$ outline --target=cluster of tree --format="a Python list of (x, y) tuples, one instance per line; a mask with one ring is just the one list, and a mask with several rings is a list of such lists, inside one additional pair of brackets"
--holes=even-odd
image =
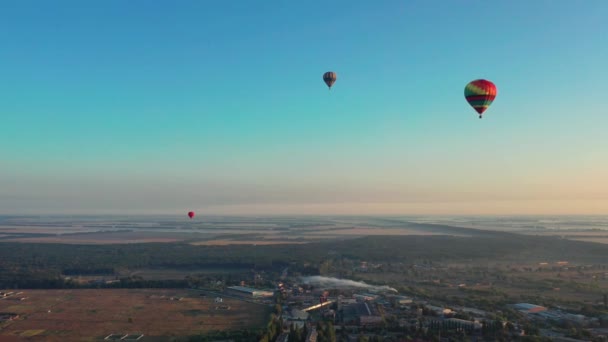
[[(437, 261), (507, 259), (520, 259), (536, 260), (543, 258), (556, 257), (573, 260), (581, 259), (608, 260), (608, 246), (548, 237), (539, 237), (490, 232), (473, 237), (435, 236), (376, 236), (340, 241), (329, 241), (299, 245), (249, 246), (245, 245), (227, 246), (196, 246), (184, 243), (156, 243), (117, 245), (72, 245), (68, 248), (61, 244), (0, 243), (0, 284), (8, 284), (16, 278), (23, 278), (34, 281), (39, 280), (54, 281), (61, 275), (110, 274), (121, 269), (158, 268), (171, 268), (175, 269), (215, 267), (241, 269), (246, 268), (276, 270), (289, 266), (291, 272), (306, 274), (330, 273), (344, 270), (353, 264), (343, 260), (360, 260), (384, 262), (425, 262), (430, 265)], [(47, 276), (41, 278), (44, 272)]]
[(67, 268), (63, 269), (62, 273), (67, 276), (74, 275), (111, 275), (115, 274), (115, 269), (112, 267), (100, 267), (96, 268), (88, 267), (81, 267), (79, 268)]
[(94, 281), (83, 283), (77, 282), (71, 279), (62, 277), (55, 274), (41, 273), (34, 273), (2, 274), (0, 271), (0, 288), (11, 289), (65, 289), (88, 288), (186, 288), (190, 286), (186, 279), (147, 280), (142, 279), (138, 277), (127, 277), (118, 279), (112, 282), (98, 281)]

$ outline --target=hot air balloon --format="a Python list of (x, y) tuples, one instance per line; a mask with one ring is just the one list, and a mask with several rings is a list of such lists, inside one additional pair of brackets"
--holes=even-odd
[(495, 98), (497, 94), (497, 89), (495, 85), (491, 82), (487, 80), (482, 79), (478, 79), (471, 82), (466, 85), (464, 92), (465, 97), (467, 101), (479, 114), (479, 118), (481, 119), (484, 112), (491, 104)]
[(190, 217), (188, 218), (192, 219), (195, 215), (196, 214), (192, 211), (190, 211), (190, 213), (189, 211), (187, 215)]
[(329, 71), (323, 74), (323, 79), (324, 81), (327, 85), (330, 90), (332, 86), (336, 81), (337, 79), (337, 75), (335, 72)]

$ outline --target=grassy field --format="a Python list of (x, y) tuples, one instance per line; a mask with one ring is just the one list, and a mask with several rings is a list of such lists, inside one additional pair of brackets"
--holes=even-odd
[(217, 308), (213, 298), (203, 298), (198, 291), (151, 289), (83, 289), (81, 290), (24, 290), (18, 297), (28, 297), (22, 301), (7, 299), (0, 300), (0, 312), (17, 313), (21, 315), (18, 319), (0, 324), (0, 341), (26, 340), (31, 341), (98, 341), (110, 334), (142, 333), (150, 337), (174, 337), (191, 335), (210, 331), (240, 328), (258, 328), (266, 323), (270, 308), (233, 299), (225, 298), (221, 308)]

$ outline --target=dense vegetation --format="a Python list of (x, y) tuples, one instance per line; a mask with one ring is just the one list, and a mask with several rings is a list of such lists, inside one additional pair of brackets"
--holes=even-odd
[(0, 243), (0, 288), (15, 287), (53, 288), (61, 285), (61, 275), (88, 275), (97, 274), (112, 275), (121, 270), (134, 270), (144, 268), (169, 268), (176, 269), (199, 268), (279, 269), (288, 265), (304, 274), (317, 274), (321, 271), (323, 261), (337, 257), (370, 261), (394, 261), (412, 263), (435, 261), (465, 262), (534, 262), (564, 260), (583, 263), (605, 262), (608, 258), (608, 245), (581, 242), (551, 237), (539, 237), (502, 233), (487, 233), (480, 236), (468, 237), (440, 236), (373, 236), (356, 239), (297, 245), (251, 246), (244, 245), (224, 246), (195, 246), (183, 243), (156, 243), (117, 245), (76, 245), (21, 243)]

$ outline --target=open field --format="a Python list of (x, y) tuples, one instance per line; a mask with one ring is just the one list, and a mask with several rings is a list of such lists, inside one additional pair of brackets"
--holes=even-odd
[(218, 246), (233, 245), (268, 245), (291, 244), (303, 244), (307, 242), (303, 241), (281, 240), (252, 239), (247, 241), (241, 240), (231, 240), (219, 239), (217, 240), (212, 240), (202, 241), (191, 243), (194, 245)]
[(336, 230), (332, 229), (316, 232), (316, 234), (326, 235), (341, 236), (345, 235), (356, 236), (361, 236), (380, 235), (384, 236), (407, 235), (442, 235), (434, 232), (425, 232), (420, 230), (401, 228), (389, 228), (367, 227), (352, 227), (352, 228)]
[(297, 244), (374, 235), (467, 235), (457, 231), (448, 231), (401, 221), (377, 219), (351, 218), (344, 217), (338, 218), (312, 218), (274, 217), (263, 218), (213, 217), (194, 220), (179, 219), (174, 217), (149, 218), (131, 218), (59, 217), (51, 218), (18, 217), (0, 219), (0, 240), (6, 242), (37, 243), (96, 244), (159, 243), (187, 242), (196, 245), (216, 246), (253, 244), (258, 245)]
[[(269, 308), (262, 306), (224, 297), (224, 306), (229, 306), (230, 310), (217, 310), (213, 298), (203, 298), (198, 291), (151, 289), (83, 289), (81, 290), (24, 290), (21, 295), (28, 298), (22, 301), (4, 299), (0, 301), (0, 312), (8, 312), (20, 314), (20, 318), (0, 325), (0, 340), (57, 341), (98, 341), (112, 333), (142, 333), (149, 337), (186, 336), (208, 331), (241, 328), (256, 328), (266, 323)], [(177, 297), (182, 300), (170, 300)]]

